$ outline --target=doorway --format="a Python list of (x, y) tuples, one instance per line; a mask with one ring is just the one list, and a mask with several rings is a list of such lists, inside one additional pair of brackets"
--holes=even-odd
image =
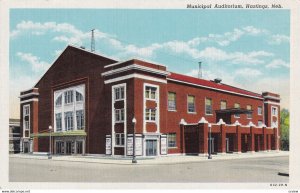
[(146, 156), (156, 156), (157, 154), (157, 140), (148, 139), (150, 140), (146, 140)]
[(72, 154), (72, 141), (66, 141), (66, 154), (69, 154), (67, 155)]

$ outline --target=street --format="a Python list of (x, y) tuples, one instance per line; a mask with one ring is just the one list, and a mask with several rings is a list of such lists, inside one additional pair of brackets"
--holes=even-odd
[(278, 157), (269, 157), (223, 160), (211, 160), (199, 162), (187, 163), (145, 164), (130, 165), (97, 163), (75, 162), (52, 160), (25, 159), (14, 157), (10, 157), (9, 171), (10, 173), (9, 178), (10, 182), (225, 182), (257, 182), (262, 183), (275, 182), (288, 182), (289, 178), (286, 176), (278, 175), (278, 172), (284, 172), (288, 173), (288, 168), (289, 160), (288, 156), (282, 156)]

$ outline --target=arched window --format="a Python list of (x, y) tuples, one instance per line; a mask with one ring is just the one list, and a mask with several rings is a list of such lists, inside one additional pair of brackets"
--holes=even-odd
[(62, 104), (62, 95), (61, 95), (56, 99), (55, 104), (57, 106), (61, 106)]
[(83, 101), (83, 95), (80, 93), (76, 91), (76, 102)]

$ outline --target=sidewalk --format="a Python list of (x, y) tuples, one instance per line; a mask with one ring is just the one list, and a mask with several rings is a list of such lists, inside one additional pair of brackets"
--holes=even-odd
[[(207, 156), (198, 156), (176, 155), (172, 155), (152, 158), (142, 157), (141, 158), (137, 157), (137, 165), (155, 165), (174, 164), (178, 164), (198, 162), (204, 162), (222, 160), (240, 159), (266, 157), (270, 157), (289, 156), (289, 152), (285, 151), (273, 151), (269, 152), (265, 152), (245, 153), (238, 154), (212, 155), (212, 159), (208, 160)], [(93, 163), (106, 164), (129, 165), (133, 165), (130, 157), (124, 158), (118, 158), (106, 156), (90, 156), (92, 155), (84, 156), (58, 156), (54, 155), (52, 158), (52, 161), (63, 161), (82, 162)], [(35, 159), (44, 160), (48, 160), (47, 155), (20, 154), (11, 154), (9, 158)]]

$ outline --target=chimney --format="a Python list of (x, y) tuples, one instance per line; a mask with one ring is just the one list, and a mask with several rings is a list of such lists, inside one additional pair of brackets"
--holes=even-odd
[(221, 78), (216, 78), (212, 81), (219, 84), (220, 84), (222, 80)]

